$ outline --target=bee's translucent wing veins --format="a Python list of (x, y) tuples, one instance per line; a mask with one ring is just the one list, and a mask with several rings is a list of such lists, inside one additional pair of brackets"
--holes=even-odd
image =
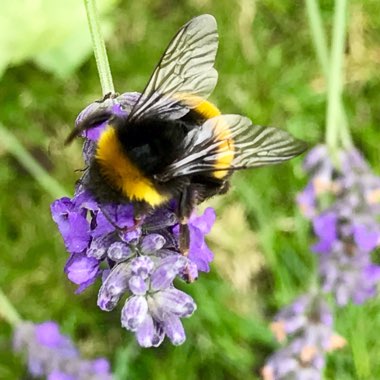
[[(158, 180), (166, 181), (173, 177), (204, 172), (213, 172), (217, 170), (236, 170), (274, 164), (290, 159), (304, 152), (307, 148), (307, 144), (295, 138), (287, 132), (278, 128), (253, 125), (250, 119), (239, 115), (221, 115), (208, 120), (198, 129), (191, 130), (185, 141), (184, 154), (172, 164), (160, 175), (156, 176)], [(215, 166), (215, 161), (223, 162), (224, 157), (231, 157), (231, 163), (227, 166)]]
[(218, 45), (217, 23), (214, 17), (206, 14), (192, 19), (179, 30), (172, 40), (161, 58), (141, 96), (134, 106), (130, 114), (129, 120), (137, 119), (152, 115), (169, 119), (177, 119), (187, 113), (189, 108), (195, 107), (212, 92), (216, 84), (218, 75), (213, 67)]

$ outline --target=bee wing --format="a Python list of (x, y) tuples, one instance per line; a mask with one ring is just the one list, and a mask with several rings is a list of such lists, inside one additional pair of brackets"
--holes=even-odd
[(173, 162), (162, 174), (155, 177), (159, 180), (166, 181), (174, 177), (204, 172), (212, 172), (244, 169), (279, 163), (290, 159), (304, 152), (307, 148), (307, 144), (295, 138), (287, 132), (278, 128), (253, 125), (250, 119), (239, 115), (221, 115), (208, 120), (198, 129), (191, 130), (184, 142), (184, 152), (179, 159)]
[(194, 108), (210, 95), (216, 85), (218, 74), (213, 67), (218, 45), (217, 23), (213, 16), (205, 14), (192, 19), (179, 30), (170, 43), (160, 60), (143, 92), (131, 111), (128, 120), (134, 120), (152, 115), (168, 119), (177, 119), (186, 114), (190, 108)]

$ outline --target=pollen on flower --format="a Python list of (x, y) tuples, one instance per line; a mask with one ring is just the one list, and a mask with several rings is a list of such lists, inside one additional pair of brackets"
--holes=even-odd
[(335, 335), (331, 336), (330, 341), (328, 346), (327, 351), (330, 352), (340, 349), (346, 346), (347, 344), (347, 340), (343, 337), (337, 334), (333, 334)]
[(374, 189), (376, 190), (369, 191), (366, 198), (368, 203), (371, 205), (372, 205), (380, 203), (380, 189)]
[(307, 345), (301, 349), (300, 354), (300, 358), (303, 363), (308, 363), (312, 361), (316, 356), (318, 353), (318, 348), (315, 346), (309, 345)]
[(274, 376), (274, 372), (273, 368), (268, 365), (267, 365), (263, 367), (261, 371), (261, 374), (264, 380), (275, 380)]
[(275, 321), (270, 324), (270, 328), (272, 332), (275, 336), (278, 342), (283, 343), (286, 339), (287, 333), (286, 335), (285, 325), (283, 321)]

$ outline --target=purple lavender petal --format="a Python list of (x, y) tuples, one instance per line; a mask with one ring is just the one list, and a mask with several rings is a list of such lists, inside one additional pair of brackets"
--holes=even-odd
[(41, 345), (50, 348), (65, 348), (65, 353), (67, 353), (71, 356), (77, 356), (77, 351), (68, 338), (62, 335), (59, 330), (58, 324), (52, 321), (47, 321), (40, 324), (35, 325), (35, 337), (37, 342)]
[(314, 232), (318, 236), (320, 240), (319, 245), (314, 246), (314, 250), (322, 253), (330, 251), (332, 248), (333, 243), (337, 240), (337, 217), (335, 213), (331, 212), (326, 212), (314, 218), (313, 223)]
[(172, 283), (175, 277), (186, 268), (188, 261), (184, 256), (178, 255), (175, 255), (162, 259), (151, 276), (151, 290), (160, 290), (168, 288)]
[(123, 228), (127, 227), (131, 227), (135, 226), (134, 212), (134, 208), (132, 204), (123, 204), (117, 206), (115, 217), (115, 223), (119, 226)]
[(190, 296), (183, 292), (174, 288), (171, 288), (157, 293), (154, 298), (158, 306), (167, 311), (179, 317), (188, 317), (192, 315), (196, 309), (196, 305), (194, 301)]
[(130, 244), (136, 244), (141, 236), (142, 232), (141, 227), (136, 227), (130, 230), (125, 230), (120, 234), (120, 238), (121, 238), (123, 242)]
[(353, 229), (353, 234), (355, 242), (359, 248), (368, 253), (377, 247), (379, 242), (380, 236), (379, 230), (372, 230), (364, 225), (358, 224), (354, 224)]
[(204, 235), (208, 234), (211, 230), (212, 227), (215, 222), (216, 218), (215, 210), (209, 207), (204, 210), (203, 215), (197, 216), (194, 213), (191, 217), (189, 221), (189, 224), (199, 229), (202, 233)]
[(376, 284), (380, 279), (380, 266), (378, 265), (370, 264), (366, 266), (363, 272), (363, 278), (367, 280), (369, 284)]
[(145, 319), (140, 325), (136, 331), (136, 337), (138, 342), (140, 346), (145, 347), (156, 347), (160, 346), (164, 339), (165, 335), (162, 325), (153, 319), (150, 314), (147, 314)]
[(371, 264), (368, 264), (362, 271), (361, 275), (360, 284), (353, 289), (355, 290), (352, 296), (353, 302), (357, 304), (361, 304), (371, 298), (375, 297), (377, 292), (377, 285), (380, 280), (380, 266)]
[(321, 254), (326, 254), (330, 252), (332, 248), (331, 242), (330, 242), (326, 240), (320, 240), (315, 244), (311, 246), (311, 250), (316, 253)]
[(146, 300), (143, 296), (131, 296), (126, 302), (122, 310), (121, 318), (121, 322), (122, 326), (131, 331), (136, 331), (145, 319), (148, 312), (148, 304)]
[[(120, 105), (120, 112), (127, 114), (129, 113), (134, 105), (140, 97), (142, 93), (136, 92), (128, 92), (122, 94), (117, 97), (117, 101)], [(117, 114), (118, 114), (116, 110), (112, 110)]]
[(68, 222), (70, 227), (70, 231), (66, 234), (62, 234), (64, 239), (67, 250), (72, 253), (78, 253), (86, 249), (90, 241), (89, 226), (88, 222), (85, 217), (77, 213), (70, 213), (68, 216)]
[(59, 230), (64, 240), (65, 245), (68, 251), (72, 253), (80, 252), (87, 248), (90, 238), (88, 221), (86, 219), (80, 212), (75, 211), (73, 203), (67, 198), (61, 198), (52, 203), (51, 210), (53, 219), (57, 224)]
[(163, 326), (165, 333), (168, 337), (174, 346), (175, 345), (181, 345), (186, 339), (186, 337), (184, 329), (179, 317), (176, 316), (170, 313), (168, 313), (163, 324)]
[(198, 266), (193, 262), (189, 260), (186, 266), (179, 274), (182, 279), (188, 282), (192, 282), (197, 279), (199, 274), (198, 271)]
[(81, 293), (96, 282), (97, 278), (101, 276), (102, 274), (102, 270), (99, 270), (96, 276), (95, 276), (80, 284), (76, 290), (75, 289), (75, 294), (79, 294)]
[(134, 275), (142, 277), (144, 279), (148, 278), (148, 277), (152, 272), (154, 267), (154, 263), (149, 257), (145, 256), (141, 256), (135, 258), (130, 261), (130, 267), (131, 271)]
[(288, 354), (284, 349), (278, 351), (268, 359), (268, 361), (263, 371), (263, 376), (264, 380), (286, 379), (286, 376), (297, 371), (298, 367), (298, 363), (297, 359)]
[(370, 169), (362, 154), (356, 149), (352, 149), (348, 151), (344, 153), (346, 153), (342, 159), (342, 171), (343, 173), (347, 173), (352, 172), (353, 169), (359, 169), (362, 171), (366, 171), (370, 170)]
[(108, 120), (106, 120), (98, 126), (94, 128), (89, 129), (83, 132), (84, 137), (89, 140), (96, 141), (98, 140), (101, 134), (107, 125)]
[(144, 224), (144, 228), (149, 231), (156, 231), (161, 230), (167, 227), (175, 225), (178, 221), (176, 214), (173, 211), (166, 208), (158, 208), (153, 214), (149, 215), (145, 218)]
[(65, 373), (58, 370), (55, 370), (48, 375), (47, 380), (75, 380), (77, 379), (73, 376), (66, 374)]
[(133, 256), (134, 254), (133, 250), (126, 244), (121, 242), (115, 242), (108, 246), (107, 254), (110, 259), (116, 262), (119, 262), (124, 261)]
[(94, 360), (93, 360), (91, 364), (93, 372), (99, 375), (100, 374), (108, 375), (110, 372), (110, 365), (108, 361), (104, 358), (99, 358)]
[(79, 253), (76, 253), (71, 255), (65, 266), (65, 272), (70, 280), (76, 284), (81, 284), (91, 280), (95, 279), (99, 273), (99, 261), (93, 258), (90, 258), (83, 254)]
[(53, 202), (50, 207), (53, 220), (59, 225), (61, 223), (66, 220), (68, 213), (72, 211), (74, 207), (74, 205), (71, 200), (67, 197), (63, 197), (63, 198), (58, 199)]
[(286, 335), (293, 334), (298, 331), (304, 328), (307, 323), (307, 318), (306, 314), (310, 306), (311, 302), (313, 302), (313, 297), (307, 294), (299, 297), (291, 304), (283, 309), (277, 314), (271, 327), (277, 338), (280, 342), (285, 340)]
[(324, 162), (329, 159), (327, 146), (323, 145), (318, 145), (309, 151), (304, 160), (304, 170), (307, 172), (313, 171), (322, 162)]
[(136, 331), (136, 337), (138, 342), (141, 347), (152, 347), (153, 345), (153, 341), (155, 333), (155, 329), (154, 324), (152, 317), (148, 314), (146, 314), (145, 318), (142, 322), (138, 327)]
[(142, 277), (134, 275), (129, 280), (128, 285), (129, 283), (129, 288), (132, 293), (136, 295), (145, 295), (148, 289), (148, 287), (145, 280)]
[(309, 182), (305, 189), (297, 195), (297, 203), (301, 211), (305, 217), (310, 218), (314, 216), (316, 211), (316, 198), (315, 189), (312, 183), (313, 182)]
[(85, 190), (83, 190), (75, 194), (75, 196), (72, 201), (75, 208), (79, 210), (81, 208), (88, 210), (95, 211), (99, 210), (99, 206), (89, 191)]
[(113, 309), (117, 304), (123, 294), (127, 291), (129, 278), (131, 277), (131, 273), (129, 268), (129, 264), (125, 263), (120, 263), (115, 266), (112, 270), (108, 276), (104, 281), (99, 291), (97, 304), (101, 309), (105, 311), (109, 311)]
[(98, 238), (93, 238), (89, 247), (86, 252), (86, 256), (94, 258), (98, 260), (101, 260), (105, 258), (108, 251), (108, 257), (109, 255), (109, 251), (113, 244), (119, 244), (117, 243), (112, 243), (115, 241), (115, 237), (111, 234), (109, 235), (105, 235), (97, 237)]
[(326, 212), (314, 218), (313, 223), (314, 232), (320, 239), (325, 240), (331, 243), (337, 239), (337, 231), (336, 227), (337, 221), (337, 217), (335, 213), (331, 212)]
[(96, 226), (91, 232), (92, 237), (95, 238), (101, 237), (105, 235), (107, 235), (115, 231), (115, 226), (111, 224), (109, 220), (104, 215), (102, 211), (98, 211), (96, 215)]
[(213, 259), (213, 253), (208, 247), (205, 242), (204, 235), (201, 230), (196, 227), (192, 225), (189, 225), (190, 235), (190, 244), (188, 258), (197, 265), (198, 270), (201, 271), (208, 272), (210, 269), (209, 264)]
[(151, 234), (144, 237), (141, 243), (141, 250), (143, 254), (151, 254), (161, 249), (164, 245), (166, 241), (164, 237), (162, 235), (158, 234)]
[(153, 347), (157, 347), (160, 346), (163, 341), (165, 337), (165, 333), (162, 324), (157, 321), (153, 320), (154, 326), (154, 335), (152, 341), (152, 345)]

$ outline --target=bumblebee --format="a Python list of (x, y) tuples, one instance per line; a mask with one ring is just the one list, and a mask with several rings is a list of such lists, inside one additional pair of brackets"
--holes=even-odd
[(253, 125), (249, 118), (238, 115), (222, 115), (217, 107), (206, 100), (216, 85), (218, 76), (214, 66), (218, 43), (217, 23), (212, 15), (201, 15), (191, 20), (178, 31), (163, 54), (148, 83), (127, 116), (115, 115), (101, 109), (85, 118), (67, 139), (67, 143), (84, 131), (93, 128), (106, 121), (106, 127), (97, 142), (95, 153), (86, 173), (83, 184), (101, 204), (108, 202), (133, 202), (139, 216), (174, 199), (177, 205), (177, 214), (180, 224), (179, 249), (184, 254), (188, 253), (189, 239), (188, 218), (196, 205), (213, 196), (227, 192), (232, 173), (237, 170), (278, 163), (298, 155), (306, 149), (306, 144), (280, 129)]

